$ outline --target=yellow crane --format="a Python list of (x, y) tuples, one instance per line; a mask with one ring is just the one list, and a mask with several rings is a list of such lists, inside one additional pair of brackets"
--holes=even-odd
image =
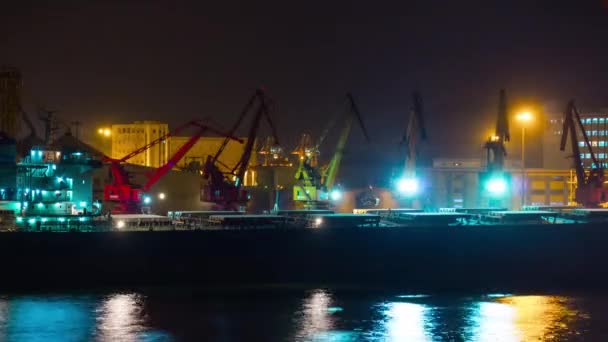
[[(299, 145), (294, 152), (299, 158), (298, 168), (295, 175), (296, 181), (293, 190), (293, 198), (296, 203), (296, 206), (308, 209), (317, 209), (329, 207), (331, 201), (337, 201), (341, 199), (342, 195), (340, 190), (336, 188), (336, 180), (345, 149), (354, 121), (357, 121), (367, 141), (370, 140), (362, 120), (360, 113), (352, 95), (349, 92), (346, 96), (348, 110), (345, 116), (334, 117), (327, 125), (316, 144), (312, 144), (312, 138), (306, 134), (303, 135)], [(318, 164), (318, 159), (320, 147), (331, 130), (336, 124), (339, 118), (344, 118), (344, 126), (342, 127), (334, 153), (329, 163), (321, 167)]]

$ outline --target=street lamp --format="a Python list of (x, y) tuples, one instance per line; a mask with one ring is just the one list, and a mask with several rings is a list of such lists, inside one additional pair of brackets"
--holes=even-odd
[(522, 176), (521, 197), (521, 203), (522, 209), (525, 204), (525, 185), (526, 181), (525, 166), (525, 129), (527, 124), (532, 121), (533, 117), (532, 113), (528, 111), (524, 111), (516, 114), (516, 119), (521, 123), (522, 129), (522, 133), (521, 138), (522, 136), (521, 149), (522, 147), (521, 156), (521, 168)]
[(98, 130), (98, 134), (103, 136), (108, 137), (111, 135), (111, 130), (108, 128), (99, 128)]

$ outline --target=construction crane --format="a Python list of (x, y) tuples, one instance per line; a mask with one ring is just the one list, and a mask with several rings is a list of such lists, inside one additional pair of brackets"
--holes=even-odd
[(404, 197), (411, 198), (419, 194), (420, 190), (420, 181), (416, 173), (419, 146), (421, 142), (425, 141), (427, 137), (423, 113), (423, 104), (421, 96), (416, 91), (412, 93), (412, 104), (410, 108), (410, 114), (408, 124), (401, 140), (401, 144), (406, 146), (406, 150), (405, 163), (402, 176), (397, 181), (397, 189), (399, 194)]
[[(115, 203), (111, 213), (140, 213), (142, 210), (142, 204), (149, 204), (150, 198), (144, 195), (153, 185), (175, 166), (196, 143), (204, 133), (210, 131), (224, 136), (225, 134), (218, 130), (210, 126), (206, 122), (196, 121), (191, 121), (164, 135), (137, 149), (120, 159), (115, 159), (105, 156), (102, 161), (110, 164), (110, 169), (112, 176), (112, 184), (106, 185), (104, 189), (104, 200)], [(167, 139), (180, 133), (188, 127), (195, 127), (197, 131), (165, 164), (154, 170), (146, 175), (147, 180), (143, 186), (135, 185), (131, 183), (129, 173), (122, 167), (122, 163), (158, 144), (166, 142)]]
[[(604, 186), (604, 169), (598, 161), (592, 148), (586, 132), (584, 128), (577, 108), (573, 99), (568, 104), (565, 113), (560, 148), (561, 151), (565, 151), (568, 135), (570, 136), (570, 143), (573, 155), (574, 168), (576, 173), (577, 185), (575, 192), (575, 201), (587, 208), (594, 208), (599, 207), (606, 202), (608, 190)], [(590, 170), (586, 172), (583, 167), (577, 134), (577, 127), (580, 128), (584, 141), (584, 146), (591, 158), (592, 162)]]
[(496, 124), (495, 134), (489, 138), (484, 145), (487, 157), (487, 169), (480, 176), (484, 194), (488, 194), (490, 199), (489, 203), (489, 207), (498, 206), (500, 200), (508, 190), (509, 186), (509, 181), (504, 172), (504, 159), (507, 154), (505, 143), (509, 141), (510, 137), (508, 121), (508, 106), (505, 89), (500, 89), (499, 96), (498, 112)]
[(22, 80), (20, 71), (17, 68), (11, 67), (0, 66), (0, 131), (12, 139), (17, 139), (19, 128), (19, 117), (23, 110), (21, 106), (21, 98)]
[(299, 156), (299, 164), (295, 176), (297, 182), (294, 186), (293, 198), (297, 205), (309, 209), (328, 208), (330, 200), (336, 201), (340, 200), (342, 196), (340, 191), (336, 187), (336, 179), (344, 153), (345, 147), (351, 132), (354, 121), (357, 121), (367, 142), (369, 137), (358, 108), (352, 94), (347, 93), (346, 100), (348, 110), (344, 119), (344, 126), (342, 127), (334, 153), (329, 163), (321, 168), (318, 167), (318, 158), (320, 147), (331, 130), (336, 124), (340, 116), (331, 119), (315, 145), (311, 144), (312, 140), (309, 135), (303, 135), (300, 144), (294, 153)]
[[(243, 190), (245, 175), (250, 163), (251, 158), (262, 120), (265, 119), (272, 132), (272, 139), (276, 145), (279, 141), (277, 135), (275, 126), (270, 116), (270, 108), (273, 103), (263, 89), (257, 89), (250, 98), (215, 155), (213, 157), (209, 156), (204, 167), (204, 177), (207, 181), (202, 192), (202, 200), (215, 203), (225, 210), (235, 210), (245, 205), (249, 199), (249, 193)], [(253, 116), (248, 131), (247, 138), (243, 152), (238, 162), (231, 168), (229, 172), (222, 172), (218, 166), (220, 156), (226, 147), (231, 138), (241, 126), (245, 119), (251, 112)]]

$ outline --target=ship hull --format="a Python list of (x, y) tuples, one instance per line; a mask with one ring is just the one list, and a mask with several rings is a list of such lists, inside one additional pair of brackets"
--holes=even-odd
[(358, 286), (391, 287), (421, 291), (519, 291), (579, 289), (602, 289), (608, 276), (604, 262), (608, 259), (608, 234), (602, 225), (540, 225), (522, 226), (318, 229), (284, 229), (196, 231), (76, 233), (0, 233), (0, 257), (4, 260), (0, 288), (6, 290), (43, 290), (53, 288), (85, 288), (159, 286), (174, 285), (210, 286), (276, 284), (306, 284), (318, 286)]

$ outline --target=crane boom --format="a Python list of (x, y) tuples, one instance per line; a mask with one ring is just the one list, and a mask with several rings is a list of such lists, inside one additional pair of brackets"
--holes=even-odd
[(181, 146), (179, 150), (173, 155), (169, 161), (160, 167), (156, 169), (154, 173), (149, 176), (147, 181), (142, 188), (143, 192), (147, 191), (162, 177), (178, 163), (183, 157), (196, 143), (204, 133), (207, 129), (207, 127), (203, 126), (199, 128), (196, 134), (191, 137), (185, 144)]
[(427, 139), (426, 129), (424, 124), (423, 111), (423, 103), (421, 97), (416, 91), (412, 93), (412, 105), (410, 108), (410, 116), (409, 121), (402, 139), (402, 143), (406, 144), (406, 150), (405, 173), (406, 177), (414, 177), (417, 160), (418, 143)]
[[(560, 144), (560, 150), (564, 151), (566, 147), (568, 135), (570, 136), (570, 142), (573, 154), (574, 167), (576, 172), (577, 180), (577, 186), (575, 194), (575, 201), (582, 204), (586, 207), (596, 207), (606, 202), (607, 192), (603, 187), (604, 183), (604, 169), (599, 163), (592, 148), (578, 112), (573, 99), (568, 104), (566, 110), (564, 120), (562, 136)], [(590, 155), (592, 162), (591, 168), (587, 174), (584, 170), (577, 135), (577, 125), (581, 130), (584, 141), (584, 145)]]
[(493, 172), (502, 172), (504, 168), (504, 158), (507, 154), (505, 146), (505, 142), (509, 142), (510, 138), (507, 113), (508, 113), (508, 106), (505, 89), (501, 89), (499, 95), (498, 114), (496, 124), (496, 130), (494, 136), (490, 137), (483, 147), (487, 150), (487, 170)]
[(351, 93), (347, 93), (347, 99), (349, 106), (350, 115), (347, 117), (345, 125), (342, 130), (333, 156), (324, 174), (324, 181), (321, 183), (328, 189), (332, 189), (335, 183), (342, 158), (343, 158), (344, 150), (350, 134), (354, 120), (356, 119), (367, 142), (370, 141), (366, 128), (363, 122), (362, 117)]
[[(210, 126), (206, 122), (198, 121), (191, 121), (179, 127), (171, 133), (163, 136), (141, 147), (119, 160), (113, 159), (105, 156), (104, 161), (109, 162), (113, 177), (113, 183), (105, 186), (104, 191), (104, 196), (105, 200), (113, 201), (119, 204), (113, 209), (117, 212), (126, 213), (137, 213), (141, 208), (142, 192), (146, 192), (160, 179), (180, 161), (183, 157), (194, 145), (207, 130), (224, 136), (224, 133)], [(120, 163), (125, 161), (137, 154), (142, 152), (164, 140), (170, 136), (178, 133), (187, 127), (198, 127), (197, 132), (173, 155), (169, 161), (148, 175), (146, 183), (141, 187), (130, 184), (128, 173), (121, 167)], [(229, 137), (243, 143), (240, 139), (229, 136)]]
[(585, 145), (589, 151), (594, 165), (599, 166), (585, 130), (582, 124), (579, 113), (575, 105), (574, 100), (571, 100), (568, 104), (565, 113), (562, 135), (560, 145), (560, 150), (565, 151), (568, 135), (570, 136), (570, 142), (573, 154), (574, 167), (576, 172), (578, 184), (586, 184), (586, 178), (580, 153), (577, 134), (577, 123), (580, 128), (582, 133)]

